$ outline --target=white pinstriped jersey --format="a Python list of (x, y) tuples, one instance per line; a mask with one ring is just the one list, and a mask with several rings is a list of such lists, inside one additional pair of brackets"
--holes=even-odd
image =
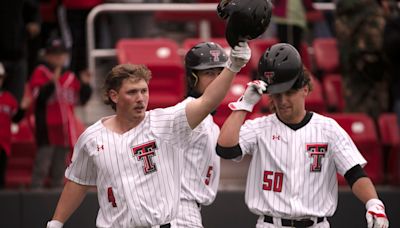
[(157, 109), (146, 112), (144, 120), (136, 127), (121, 135), (107, 129), (102, 123), (104, 119), (89, 127), (80, 137), (75, 147), (72, 162), (66, 171), (66, 178), (83, 185), (97, 185), (99, 203), (100, 207), (96, 223), (97, 227), (146, 227), (168, 223), (176, 216), (178, 206), (181, 181), (182, 156), (180, 147), (188, 141), (191, 130), (187, 121), (184, 107), (171, 107), (164, 109)]
[(311, 120), (304, 126), (297, 130), (293, 130), (280, 121), (275, 114), (254, 119), (245, 122), (240, 131), (240, 146), (244, 154), (253, 155), (248, 174), (245, 198), (247, 205), (252, 212), (258, 215), (267, 214), (276, 217), (292, 218), (332, 216), (336, 209), (338, 196), (337, 173), (344, 175), (349, 169), (358, 164), (364, 166), (366, 162), (347, 133), (332, 119), (313, 112)]
[[(216, 196), (218, 188), (220, 173), (220, 157), (217, 155), (215, 150), (218, 136), (220, 131), (218, 126), (214, 122), (212, 116), (208, 115), (192, 132), (189, 141), (187, 141), (183, 151), (184, 161), (183, 166), (181, 199), (192, 200), (203, 205), (208, 205), (212, 203)], [(185, 105), (194, 99), (190, 97), (177, 105), (187, 106)]]

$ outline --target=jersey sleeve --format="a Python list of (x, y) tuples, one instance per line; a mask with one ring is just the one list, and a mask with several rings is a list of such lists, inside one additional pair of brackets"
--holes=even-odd
[(331, 150), (333, 151), (333, 159), (336, 166), (339, 174), (343, 176), (347, 171), (353, 167), (358, 164), (364, 167), (367, 162), (358, 149), (351, 138), (347, 133), (336, 121), (332, 120), (331, 125), (331, 132), (330, 130), (331, 137), (330, 141), (333, 142)]
[(241, 148), (242, 152), (242, 157), (247, 154), (252, 155), (256, 147), (255, 147), (257, 143), (257, 130), (258, 120), (256, 119), (254, 120), (247, 120), (242, 126), (240, 130), (239, 140), (239, 144)]
[(172, 107), (161, 109), (157, 109), (150, 111), (150, 121), (151, 128), (154, 134), (158, 137), (171, 142), (180, 146), (183, 146), (185, 142), (189, 140), (190, 135), (192, 131), (187, 120), (185, 109), (185, 105), (177, 105)]
[(97, 174), (93, 159), (88, 152), (87, 145), (89, 144), (84, 144), (83, 139), (83, 134), (78, 140), (74, 148), (74, 150), (71, 164), (67, 168), (65, 174), (66, 178), (76, 183), (83, 185), (96, 185)]

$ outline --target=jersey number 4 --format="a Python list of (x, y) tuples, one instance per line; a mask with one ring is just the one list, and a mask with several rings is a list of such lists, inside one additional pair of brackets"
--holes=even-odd
[(282, 192), (283, 176), (284, 178), (283, 173), (279, 172), (268, 171), (264, 171), (263, 180), (263, 184), (262, 186), (263, 190), (267, 191)]
[(116, 201), (113, 193), (113, 190), (110, 186), (107, 191), (108, 197), (108, 201), (111, 203), (112, 207), (117, 207)]

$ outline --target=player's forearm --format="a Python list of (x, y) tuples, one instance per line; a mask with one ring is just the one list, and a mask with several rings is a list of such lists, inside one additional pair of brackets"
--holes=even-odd
[(233, 80), (236, 74), (226, 68), (224, 68), (224, 69), (218, 77), (206, 88), (204, 93), (202, 96), (203, 102), (207, 108), (207, 113), (208, 113), (215, 109), (222, 101), (226, 95), (231, 86)]
[(189, 103), (186, 108), (186, 113), (189, 124), (193, 130), (210, 112), (216, 109), (216, 108), (222, 101), (226, 95), (230, 87), (234, 77), (235, 73), (225, 68), (217, 78), (207, 87), (205, 91), (201, 97)]
[(233, 111), (225, 121), (221, 129), (220, 134), (218, 138), (218, 145), (222, 146), (223, 147), (231, 147), (236, 146), (239, 142), (240, 129), (245, 119), (248, 112), (241, 110), (237, 111)]
[(362, 177), (355, 182), (352, 187), (352, 191), (357, 198), (361, 200), (364, 204), (369, 200), (375, 198), (377, 199), (378, 197), (374, 186), (370, 179), (367, 177)]
[(80, 185), (71, 181), (68, 181), (65, 186), (62, 193), (57, 205), (53, 218), (53, 220), (56, 220), (65, 223), (72, 214), (79, 206), (83, 200), (89, 187), (88, 186)]

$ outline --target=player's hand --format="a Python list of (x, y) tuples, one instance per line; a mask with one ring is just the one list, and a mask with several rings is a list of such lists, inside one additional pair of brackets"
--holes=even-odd
[(54, 220), (52, 220), (48, 222), (46, 228), (61, 228), (63, 227), (63, 223), (59, 222), (61, 221)]
[(267, 85), (264, 81), (260, 80), (256, 80), (252, 81), (247, 84), (248, 85), (243, 95), (235, 102), (233, 102), (229, 103), (228, 107), (232, 110), (234, 111), (239, 110), (244, 110), (250, 112), (252, 112), (254, 105), (258, 103), (261, 98), (263, 91), (265, 91), (267, 87)]
[(227, 68), (233, 72), (238, 73), (241, 69), (241, 68), (245, 66), (250, 59), (251, 55), (251, 50), (249, 47), (247, 42), (239, 42), (239, 44), (237, 45), (231, 50), (229, 60), (228, 58)]
[(389, 222), (385, 213), (385, 209), (384, 205), (382, 201), (378, 199), (371, 199), (366, 203), (366, 207), (367, 211), (366, 214), (366, 218), (368, 226), (368, 228), (388, 228), (389, 226)]

